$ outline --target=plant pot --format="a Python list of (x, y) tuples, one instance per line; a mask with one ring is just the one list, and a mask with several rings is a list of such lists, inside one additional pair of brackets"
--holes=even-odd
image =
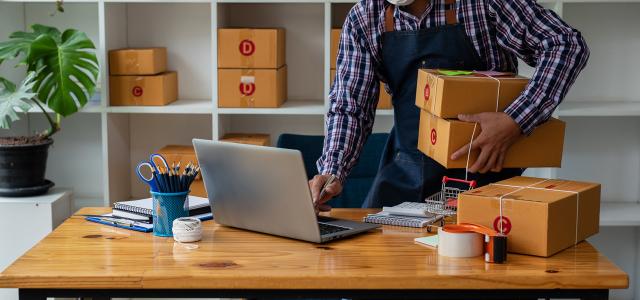
[(53, 143), (53, 139), (48, 139), (36, 144), (12, 145), (0, 145), (0, 196), (10, 197), (33, 196), (46, 193), (54, 184), (50, 181), (44, 178), (46, 167), (49, 146)]

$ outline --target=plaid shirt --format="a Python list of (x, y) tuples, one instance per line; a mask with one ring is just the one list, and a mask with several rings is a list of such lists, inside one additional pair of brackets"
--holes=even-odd
[[(536, 126), (547, 121), (589, 59), (589, 50), (581, 34), (560, 19), (555, 13), (540, 6), (533, 0), (458, 0), (456, 4), (458, 22), (464, 24), (465, 30), (489, 70), (504, 71), (517, 71), (517, 57), (537, 69), (523, 93), (504, 112), (513, 118), (525, 134), (530, 134)], [(334, 174), (343, 182), (357, 161), (361, 150), (373, 127), (379, 90), (379, 80), (383, 79), (376, 71), (381, 62), (381, 37), (384, 31), (386, 0), (360, 0), (350, 11), (343, 26), (337, 59), (336, 78), (329, 94), (331, 105), (327, 115), (327, 133), (323, 154), (316, 164), (321, 174)], [(394, 15), (394, 26), (396, 31), (416, 30), (446, 25), (444, 0), (430, 0), (425, 13), (419, 18), (396, 7)]]

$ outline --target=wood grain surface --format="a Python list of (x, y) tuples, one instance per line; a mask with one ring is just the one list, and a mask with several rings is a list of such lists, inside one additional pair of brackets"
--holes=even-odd
[[(170, 239), (102, 225), (86, 221), (83, 217), (73, 216), (33, 248), (0, 274), (0, 288), (140, 289), (428, 289), (615, 289), (628, 287), (628, 276), (585, 241), (548, 259), (529, 256), (510, 254), (506, 264), (487, 264), (480, 258), (455, 259), (438, 256), (435, 250), (414, 243), (413, 238), (428, 235), (424, 229), (411, 229), (387, 226), (372, 232), (320, 245), (277, 237), (221, 226), (212, 221), (204, 222), (204, 239), (195, 244), (179, 244)], [(359, 220), (369, 211), (358, 209), (334, 209), (331, 216)], [(79, 214), (97, 214), (109, 212), (110, 208), (85, 208)], [(4, 246), (11, 241), (2, 241)]]

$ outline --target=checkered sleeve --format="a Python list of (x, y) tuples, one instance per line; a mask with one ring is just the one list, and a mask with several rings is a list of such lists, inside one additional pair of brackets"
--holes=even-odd
[(589, 50), (581, 33), (564, 22), (553, 11), (545, 9), (532, 0), (492, 0), (489, 6), (489, 14), (494, 18), (498, 45), (516, 54), (528, 64), (536, 68), (532, 78), (523, 92), (504, 112), (513, 118), (519, 125), (524, 134), (530, 134), (537, 126), (550, 118), (553, 112), (563, 99), (581, 71), (586, 65), (589, 55)]
[(363, 31), (355, 25), (353, 18), (357, 18), (361, 16), (352, 12), (344, 24), (341, 35), (337, 57), (337, 65), (336, 76), (329, 93), (330, 108), (327, 114), (327, 132), (324, 144), (323, 154), (317, 162), (319, 174), (335, 174), (340, 182), (344, 182), (350, 171), (356, 164), (364, 144), (372, 130), (379, 91), (379, 82), (376, 78), (375, 64), (373, 56), (367, 47)]

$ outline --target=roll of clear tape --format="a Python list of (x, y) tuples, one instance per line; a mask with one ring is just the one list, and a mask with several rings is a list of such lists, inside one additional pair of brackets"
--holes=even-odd
[(200, 219), (189, 217), (185, 217), (174, 220), (173, 225), (173, 236), (175, 241), (183, 243), (195, 242), (202, 239), (202, 227)]
[(465, 258), (463, 257), (471, 257), (482, 256), (484, 252), (484, 246), (483, 242), (484, 238), (483, 234), (473, 232), (463, 233), (453, 233), (445, 231), (441, 228), (438, 228), (438, 254), (441, 256)]

